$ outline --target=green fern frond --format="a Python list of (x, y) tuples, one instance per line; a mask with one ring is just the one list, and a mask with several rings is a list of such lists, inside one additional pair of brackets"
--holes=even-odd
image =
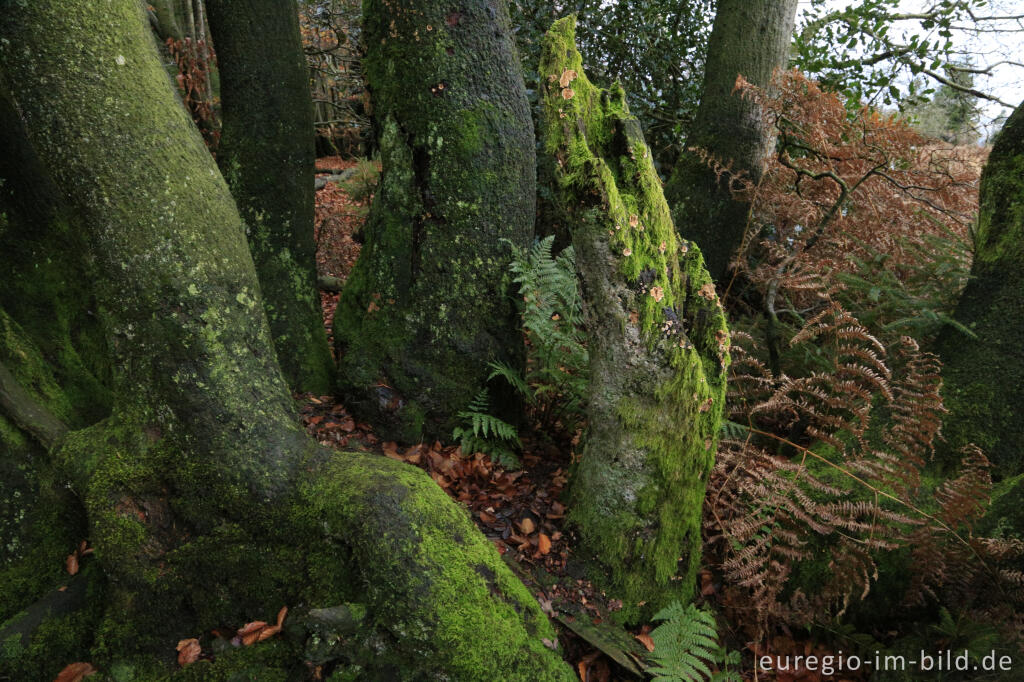
[(690, 604), (684, 607), (678, 602), (674, 602), (657, 613), (652, 620), (663, 622), (650, 633), (655, 648), (650, 657), (654, 664), (646, 670), (654, 676), (655, 682), (697, 682), (709, 679), (715, 675), (709, 665), (729, 661), (731, 656), (717, 645), (717, 626), (713, 615)]

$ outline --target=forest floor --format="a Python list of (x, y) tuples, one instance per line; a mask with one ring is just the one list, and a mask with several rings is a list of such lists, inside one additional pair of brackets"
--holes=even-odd
[[(467, 508), (476, 524), (535, 595), (543, 610), (562, 625), (559, 643), (584, 682), (636, 681), (644, 663), (642, 654), (653, 647), (648, 625), (627, 632), (611, 624), (610, 613), (622, 607), (582, 578), (582, 565), (573, 558), (573, 534), (562, 527), (566, 509), (560, 500), (574, 452), (572, 442), (553, 444), (540, 435), (523, 435), (522, 470), (508, 471), (481, 453), (463, 453), (459, 446), (437, 442), (404, 447), (377, 437), (369, 424), (359, 422), (332, 396), (299, 395), (300, 414), (307, 431), (323, 445), (338, 449), (375, 452), (425, 470), (450, 496)], [(316, 222), (317, 262), (319, 275), (346, 279), (359, 256), (362, 226), (368, 213), (369, 196), (363, 201), (353, 201), (345, 185), (329, 182), (316, 192)], [(774, 654), (828, 654), (823, 648), (787, 635), (768, 644), (765, 650), (751, 649), (758, 656), (766, 650)], [(795, 671), (791, 673), (757, 674), (746, 664), (743, 679), (815, 682), (853, 678), (825, 676), (815, 671)], [(333, 348), (332, 322), (339, 295), (321, 291), (325, 327)], [(329, 169), (334, 173), (354, 167), (356, 162), (338, 157), (325, 157), (317, 160), (318, 175)], [(705, 597), (714, 588), (710, 571), (700, 573)]]

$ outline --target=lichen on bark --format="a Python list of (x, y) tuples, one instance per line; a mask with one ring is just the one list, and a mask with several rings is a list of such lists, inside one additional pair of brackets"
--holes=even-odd
[(677, 237), (651, 157), (636, 120), (629, 113), (623, 89), (599, 90), (588, 81), (575, 45), (575, 17), (558, 20), (545, 37), (541, 63), (543, 152), (556, 158), (554, 195), (561, 206), (576, 253), (586, 316), (591, 383), (588, 395), (588, 427), (580, 460), (570, 486), (570, 521), (579, 528), (583, 553), (601, 564), (606, 574), (602, 581), (609, 594), (624, 601), (621, 619), (636, 620), (676, 598), (687, 600), (692, 594), (700, 551), (700, 522), (703, 497), (716, 446), (724, 400), (729, 341), (724, 314), (697, 246)]

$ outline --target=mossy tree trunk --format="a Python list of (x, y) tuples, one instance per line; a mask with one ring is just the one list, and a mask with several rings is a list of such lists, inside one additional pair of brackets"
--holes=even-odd
[[(47, 453), (83, 504), (95, 559), (86, 559), (86, 600), (47, 597), (0, 625), (0, 677), (50, 680), (69, 660), (88, 660), (118, 679), (153, 680), (169, 677), (177, 641), (225, 627), (271, 617), (283, 604), (293, 607), (286, 637), (227, 652), (174, 674), (182, 679), (281, 679), (299, 674), (312, 653), (345, 665), (350, 678), (573, 680), (570, 669), (542, 642), (555, 636), (536, 602), (468, 518), (423, 472), (379, 456), (331, 453), (310, 442), (297, 423), (287, 386), (278, 367), (241, 218), (216, 167), (161, 67), (137, 0), (9, 2), (0, 16), (0, 62), (30, 141), (73, 212), (79, 215), (100, 278), (94, 283), (114, 365), (112, 413), (97, 424), (70, 432)], [(355, 616), (334, 650), (325, 653), (309, 607), (346, 604)]]
[(603, 566), (608, 595), (624, 600), (622, 618), (635, 621), (674, 600), (692, 597), (701, 544), (700, 521), (704, 494), (716, 447), (724, 402), (729, 340), (724, 315), (698, 247), (677, 237), (653, 162), (636, 119), (629, 114), (622, 88), (600, 91), (587, 80), (575, 42), (575, 17), (557, 21), (545, 38), (540, 69), (543, 86), (542, 136), (544, 153), (554, 155), (557, 166), (555, 196), (568, 218), (582, 288), (588, 336), (591, 383), (588, 396), (588, 427), (580, 460), (570, 486), (570, 520), (578, 527), (585, 554)]
[(509, 285), (510, 244), (525, 248), (533, 234), (536, 200), (535, 142), (529, 109), (505, 0), (455, 4), (438, 0), (364, 0), (363, 38), (367, 51), (363, 66), (372, 102), (372, 115), (382, 155), (383, 173), (365, 232), (365, 246), (339, 302), (335, 318), (335, 336), (340, 365), (340, 388), (348, 406), (374, 422), (389, 437), (411, 442), (426, 436), (449, 436), (455, 414), (472, 399), (487, 380), (489, 361), (522, 362), (521, 329)]
[[(720, 0), (710, 38), (700, 105), (686, 146), (699, 148), (755, 186), (760, 180), (765, 160), (775, 137), (766, 129), (758, 105), (733, 93), (738, 75), (757, 86), (768, 87), (775, 69), (786, 66), (795, 23), (798, 0)], [(730, 187), (730, 174), (718, 176), (700, 156), (688, 151), (680, 156), (665, 190), (675, 223), (682, 236), (694, 240), (704, 253), (709, 271), (715, 279), (723, 279), (733, 254), (742, 241), (750, 211), (750, 202), (736, 199)]]
[(980, 208), (971, 278), (958, 304), (955, 319), (976, 333), (977, 340), (968, 339), (956, 329), (946, 328), (937, 343), (944, 366), (943, 398), (949, 413), (943, 423), (943, 432), (950, 463), (955, 462), (957, 452), (969, 442), (979, 446), (994, 465), (993, 474), (998, 478), (1024, 473), (1024, 345), (1024, 156), (1024, 105), (1013, 113), (996, 139), (981, 179)]
[(207, 4), (209, 17), (217, 47), (222, 113), (222, 127), (217, 159), (243, 217), (280, 366), (293, 390), (327, 394), (333, 385), (334, 365), (327, 342), (316, 284), (315, 246), (313, 231), (314, 189), (314, 128), (306, 62), (300, 41), (297, 6), (293, 0), (250, 0), (243, 2), (212, 0)]

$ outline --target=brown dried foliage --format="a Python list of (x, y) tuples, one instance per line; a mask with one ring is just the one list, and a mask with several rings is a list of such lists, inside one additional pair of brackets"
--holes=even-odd
[[(904, 597), (908, 604), (930, 599), (1004, 622), (1022, 600), (1023, 575), (1006, 567), (1022, 550), (1011, 541), (972, 537), (971, 526), (985, 510), (991, 484), (984, 455), (977, 448), (965, 453), (961, 473), (929, 491), (921, 482), (942, 422), (940, 362), (912, 337), (894, 332), (889, 317), (875, 314), (869, 294), (849, 286), (843, 275), (858, 273), (864, 260), (883, 262), (887, 277), (923, 300), (954, 301), (969, 264), (968, 229), (977, 210), (977, 184), (984, 152), (940, 145), (919, 136), (901, 121), (865, 108), (851, 116), (841, 101), (794, 71), (778, 76), (775, 96), (741, 82), (741, 93), (759, 100), (779, 138), (778, 150), (757, 188), (739, 178), (732, 184), (752, 202), (752, 225), (734, 263), (735, 276), (726, 299), (735, 320), (727, 427), (709, 487), (705, 515), (708, 560), (723, 579), (721, 603), (759, 639), (779, 624), (823, 623), (840, 617), (854, 600), (866, 598), (877, 578), (880, 556), (899, 547), (911, 547), (916, 571)], [(941, 277), (928, 270), (938, 262), (956, 265)], [(728, 165), (705, 158), (714, 171), (730, 177)], [(991, 598), (993, 578), (1001, 585), (998, 598)]]

